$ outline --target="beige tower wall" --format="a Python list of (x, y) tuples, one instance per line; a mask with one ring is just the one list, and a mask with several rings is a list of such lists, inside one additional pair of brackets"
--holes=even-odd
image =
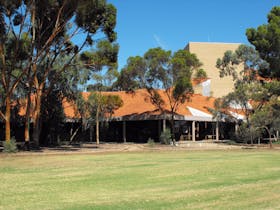
[(198, 58), (203, 64), (202, 68), (206, 71), (207, 75), (211, 80), (211, 92), (213, 97), (220, 97), (224, 96), (233, 90), (234, 84), (232, 77), (228, 77), (220, 78), (219, 75), (219, 69), (216, 68), (216, 62), (218, 58), (222, 58), (224, 54), (227, 50), (230, 50), (235, 51), (241, 43), (211, 43), (195, 42), (191, 42), (187, 45), (186, 49), (190, 51), (192, 53), (196, 54)]

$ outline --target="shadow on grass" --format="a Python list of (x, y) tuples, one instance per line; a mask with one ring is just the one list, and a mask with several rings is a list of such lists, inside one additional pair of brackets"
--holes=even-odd
[[(17, 142), (17, 146), (18, 150), (17, 152), (27, 152), (38, 153), (42, 153), (46, 150), (53, 151), (72, 152), (79, 151), (83, 149), (97, 149), (101, 148), (97, 145), (95, 144), (80, 144), (80, 143), (68, 145), (44, 146), (37, 146), (33, 144), (32, 143), (27, 146), (24, 142)], [(4, 153), (4, 149), (3, 145), (0, 145), (0, 153)]]
[(82, 149), (96, 149), (100, 148), (96, 145), (88, 145), (76, 144), (72, 144), (70, 145), (63, 145), (59, 146), (45, 147), (41, 148), (43, 149), (47, 149), (51, 151), (63, 151), (65, 152), (70, 151), (68, 152), (80, 151)]

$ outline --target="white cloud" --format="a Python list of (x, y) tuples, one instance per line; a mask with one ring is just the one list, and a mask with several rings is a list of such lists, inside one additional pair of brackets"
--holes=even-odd
[(153, 37), (156, 42), (157, 45), (163, 49), (167, 49), (166, 45), (164, 44), (158, 35), (154, 34), (153, 33)]

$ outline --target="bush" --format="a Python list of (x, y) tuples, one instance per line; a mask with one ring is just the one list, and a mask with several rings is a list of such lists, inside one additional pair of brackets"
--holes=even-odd
[(160, 138), (160, 142), (163, 144), (170, 145), (171, 141), (171, 133), (170, 129), (167, 128), (166, 130), (161, 133)]
[(256, 143), (258, 139), (261, 135), (261, 131), (253, 128), (248, 128), (246, 124), (244, 122), (239, 128), (236, 134), (236, 142), (241, 143), (251, 143), (251, 139), (252, 140), (254, 144), (255, 141)]
[(280, 141), (278, 140), (271, 143), (276, 144), (278, 144), (276, 145), (280, 144)]
[(16, 143), (16, 141), (13, 137), (10, 141), (5, 141), (3, 144), (4, 149), (3, 152), (8, 153), (16, 153), (18, 151)]
[(150, 138), (149, 138), (147, 142), (150, 147), (153, 147), (155, 144), (154, 140)]

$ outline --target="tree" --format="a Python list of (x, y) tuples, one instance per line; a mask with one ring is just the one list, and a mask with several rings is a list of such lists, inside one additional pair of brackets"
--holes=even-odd
[[(217, 66), (220, 70), (220, 77), (228, 76), (232, 76), (235, 81), (235, 86), (233, 91), (221, 99), (217, 99), (220, 101), (220, 107), (219, 111), (231, 116), (233, 110), (238, 111), (242, 110), (242, 114), (244, 114), (246, 119), (240, 129), (244, 133), (248, 131), (251, 143), (253, 143), (254, 135), (256, 138), (257, 130), (260, 128), (265, 128), (270, 135), (269, 129), (272, 128), (277, 120), (275, 116), (271, 115), (272, 104), (276, 105), (280, 92), (280, 85), (279, 81), (267, 81), (259, 76), (259, 72), (269, 68), (269, 64), (261, 58), (258, 52), (253, 47), (241, 45), (235, 52), (229, 51), (225, 52), (224, 57), (217, 60)], [(237, 69), (242, 67), (243, 66), (239, 74)]]
[(91, 93), (88, 99), (86, 100), (79, 97), (78, 103), (80, 103), (81, 107), (84, 107), (85, 109), (82, 114), (85, 120), (91, 124), (94, 120), (96, 127), (96, 143), (99, 144), (99, 124), (100, 118), (104, 118), (108, 114), (112, 114), (114, 110), (122, 106), (122, 100), (116, 96), (105, 95), (101, 92), (107, 90), (111, 88), (112, 83), (118, 75), (117, 68), (117, 56), (119, 48), (118, 44), (113, 44), (107, 41), (102, 41), (97, 44), (96, 49), (91, 49), (90, 51), (86, 51), (81, 54), (80, 59), (82, 61), (82, 65), (84, 69), (88, 70), (86, 76), (92, 80), (90, 81), (95, 83), (93, 84), (89, 84), (87, 89), (90, 89)]
[[(252, 89), (255, 85), (254, 83), (259, 81), (255, 81), (257, 72), (260, 67), (265, 66), (265, 62), (261, 60), (257, 51), (252, 47), (244, 45), (240, 45), (235, 52), (229, 51), (225, 51), (223, 58), (218, 58), (216, 65), (220, 72), (220, 77), (222, 78), (225, 76), (231, 76), (235, 82), (234, 91), (230, 93), (221, 99), (217, 99), (220, 101), (220, 105), (225, 113), (231, 115), (231, 114), (228, 110), (232, 109), (237, 110), (242, 110), (242, 113), (245, 114), (246, 122), (246, 126), (250, 132), (251, 131), (250, 116), (252, 113), (252, 108), (249, 102), (252, 98)], [(250, 134), (251, 143), (253, 143), (253, 136)], [(238, 72), (238, 68), (241, 68), (240, 72)], [(237, 118), (239, 117), (237, 114)]]
[[(72, 8), (73, 12), (68, 18), (76, 17), (75, 21), (76, 25), (72, 28), (67, 30), (63, 37), (63, 41), (61, 44), (61, 41), (53, 43), (55, 48), (52, 52), (53, 54), (53, 59), (57, 59), (57, 52), (56, 48), (61, 49), (58, 53), (61, 54), (71, 55), (71, 59), (64, 63), (63, 67), (58, 69), (53, 69), (51, 65), (47, 65), (53, 63), (52, 60), (46, 64), (44, 72), (45, 77), (38, 84), (39, 90), (43, 89), (47, 81), (51, 84), (49, 85), (46, 92), (50, 91), (48, 89), (52, 88), (52, 82), (56, 80), (56, 75), (59, 75), (62, 71), (66, 71), (76, 55), (82, 50), (85, 45), (93, 45), (93, 35), (102, 31), (106, 35), (106, 39), (111, 42), (115, 40), (115, 32), (113, 31), (115, 24), (116, 13), (115, 9), (111, 4), (107, 4), (105, 0), (101, 1), (82, 1), (78, 3), (73, 3), (72, 1), (74, 7)], [(75, 36), (77, 31), (81, 31), (86, 34), (83, 41), (79, 46), (77, 43), (74, 46), (70, 41)], [(72, 21), (69, 19), (66, 21), (62, 19), (63, 26), (61, 32), (67, 29), (68, 25), (65, 23)], [(38, 101), (37, 105), (38, 108), (36, 113), (39, 113), (40, 107), (40, 91), (37, 91)], [(53, 71), (55, 72), (53, 81), (49, 81), (48, 75)], [(38, 133), (36, 138), (36, 134), (34, 131), (35, 139), (39, 139), (40, 128), (34, 130)], [(69, 10), (66, 5), (62, 4), (61, 9), (65, 9)], [(34, 120), (35, 129), (39, 126), (39, 121), (36, 125), (36, 121)], [(57, 18), (53, 19), (57, 22)], [(62, 39), (62, 36), (58, 37)]]
[[(10, 97), (14, 92), (19, 82), (26, 76), (27, 87), (28, 103), (26, 115), (27, 124), (32, 111), (33, 121), (33, 139), (36, 144), (39, 144), (40, 130), (40, 118), (42, 98), (50, 92), (62, 73), (67, 71), (70, 66), (74, 64), (74, 59), (85, 46), (91, 46), (95, 44), (94, 39), (94, 34), (104, 34), (106, 39), (112, 42), (116, 39), (116, 33), (113, 31), (116, 24), (116, 11), (115, 7), (104, 0), (100, 0), (96, 1), (88, 0), (81, 1), (67, 0), (60, 1), (56, 0), (37, 1), (33, 0), (23, 1), (11, 0), (13, 1), (0, 1), (0, 8), (1, 15), (0, 22), (0, 34), (1, 38), (0, 55), (2, 63), (1, 66), (1, 85), (9, 87), (5, 89), (7, 109), (10, 107)], [(12, 35), (12, 39), (16, 40), (14, 46), (20, 49), (24, 49), (20, 45), (24, 33), (30, 41), (30, 45), (27, 46), (27, 52), (28, 58), (21, 66), (18, 76), (13, 79), (13, 83), (7, 82), (13, 74), (7, 74), (7, 67), (6, 60), (22, 61), (17, 53), (11, 54), (6, 54), (6, 49), (10, 39), (7, 38)], [(57, 69), (54, 65), (59, 57), (70, 57)], [(8, 130), (9, 118), (8, 110), (5, 117), (6, 125), (6, 140), (8, 140), (10, 135)], [(31, 95), (34, 100), (34, 109), (30, 110), (31, 99)], [(73, 43), (74, 37), (79, 37), (79, 42)], [(26, 141), (30, 141), (28, 135)], [(28, 42), (22, 42), (23, 44)]]
[(270, 110), (271, 106), (265, 106), (263, 109), (259, 110), (252, 115), (252, 124), (254, 128), (255, 126), (255, 130), (258, 129), (265, 129), (265, 130), (268, 134), (269, 141), (270, 145), (270, 148), (272, 148), (271, 131), (269, 127), (275, 119), (276, 118), (272, 115), (274, 111)]
[(113, 89), (117, 90), (126, 91), (132, 91), (136, 89), (143, 88), (144, 88), (145, 80), (144, 76), (145, 72), (146, 66), (145, 60), (140, 56), (136, 56), (134, 57), (129, 57), (127, 61), (127, 66), (122, 69), (121, 70), (117, 80), (113, 85)]
[[(23, 78), (25, 73), (29, 67), (26, 63), (28, 59), (28, 55), (27, 51), (29, 46), (29, 40), (26, 34), (21, 34), (18, 36), (10, 35), (15, 32), (8, 32), (5, 34), (0, 34), (0, 55), (1, 59), (0, 64), (1, 71), (0, 76), (1, 74), (1, 79), (0, 84), (3, 90), (2, 94), (4, 103), (5, 110), (4, 114), (0, 111), (1, 118), (5, 121), (5, 140), (10, 142), (11, 134), (10, 124), (11, 114), (11, 106), (13, 97), (15, 96), (16, 90), (20, 82)], [(24, 69), (22, 72), (22, 68)]]
[[(111, 117), (115, 110), (119, 108), (123, 105), (123, 101), (122, 100), (118, 95), (108, 94), (106, 92), (96, 91), (92, 91), (88, 97), (84, 97), (80, 92), (76, 100), (76, 104), (80, 115), (81, 117), (82, 125), (85, 130), (92, 126), (93, 125), (95, 125), (96, 129), (96, 144), (98, 145), (100, 141), (99, 134), (100, 121), (105, 121), (111, 118)], [(73, 139), (74, 135), (73, 135), (70, 140), (70, 144)], [(77, 133), (78, 129), (73, 133)]]
[(90, 112), (90, 117), (91, 121), (95, 121), (96, 131), (96, 142), (97, 146), (100, 142), (99, 131), (99, 122), (106, 119), (110, 119), (110, 118), (114, 112), (116, 110), (122, 106), (123, 105), (123, 101), (122, 100), (118, 95), (114, 95), (110, 94), (111, 95), (105, 95), (104, 93), (96, 92), (91, 92), (91, 93), (87, 101)]
[[(195, 55), (185, 50), (179, 50), (172, 55), (170, 51), (166, 51), (160, 48), (155, 48), (147, 50), (143, 57), (139, 56), (129, 58), (125, 67), (121, 72), (118, 81), (116, 83), (119, 89), (130, 91), (136, 88), (144, 88), (147, 90), (148, 96), (152, 104), (153, 104), (163, 113), (167, 112), (166, 105), (171, 112), (172, 139), (174, 143), (174, 127), (175, 115), (179, 105), (185, 102), (190, 97), (193, 92), (191, 81), (191, 77), (193, 70), (198, 68), (201, 64)], [(163, 91), (164, 96), (161, 93), (161, 88)], [(167, 98), (166, 102), (163, 97)]]
[(226, 51), (224, 54), (223, 58), (218, 58), (216, 63), (216, 67), (219, 69), (220, 77), (222, 78), (226, 76), (232, 76), (233, 80), (239, 83), (240, 82), (248, 82), (256, 80), (256, 79), (259, 74), (259, 72), (269, 68), (269, 64), (264, 60), (260, 58), (259, 52), (254, 49), (253, 47), (245, 45), (240, 45), (236, 51), (234, 52), (230, 51)]
[[(257, 94), (258, 94), (263, 91), (263, 88), (258, 82), (244, 83), (241, 82), (235, 85), (234, 91), (225, 96), (220, 99), (216, 99), (220, 101), (221, 101), (221, 105), (222, 109), (218, 110), (228, 116), (233, 116), (231, 117), (236, 119), (234, 120), (237, 122), (241, 120), (243, 120), (244, 128), (243, 130), (247, 132), (249, 135), (250, 141), (253, 145), (254, 135), (253, 137), (254, 132), (251, 121), (251, 117), (253, 113), (257, 110), (261, 108), (261, 104), (264, 103), (262, 102)], [(245, 119), (240, 118), (240, 114), (244, 115), (245, 115)], [(253, 100), (254, 100), (255, 104), (253, 105), (249, 102)], [(240, 113), (238, 114), (233, 114), (235, 113), (233, 112)]]
[[(270, 77), (275, 80), (265, 84), (268, 99), (266, 104), (259, 111), (254, 114), (253, 118), (253, 122), (255, 126), (265, 128), (269, 134), (270, 139), (270, 130), (279, 131), (279, 117), (280, 108), (279, 106), (280, 84), (279, 80), (280, 76), (280, 7), (277, 6), (272, 8), (270, 12), (267, 16), (268, 23), (260, 26), (256, 29), (252, 28), (247, 29), (246, 34), (248, 39), (251, 44), (255, 46), (256, 50), (260, 53), (261, 58), (265, 60), (269, 63), (269, 68), (265, 71), (259, 72), (264, 76)], [(271, 140), (270, 140), (270, 144), (272, 147)]]
[(87, 89), (95, 91), (97, 90), (104, 91), (111, 89), (112, 84), (118, 76), (117, 65), (118, 65), (117, 60), (118, 53), (119, 49), (119, 45), (115, 43), (111, 44), (110, 42), (106, 41), (100, 41), (97, 45), (95, 49), (92, 49), (84, 52), (80, 55), (80, 59), (82, 63), (81, 66), (85, 71), (84, 72), (83, 77), (86, 77), (91, 80), (91, 84), (86, 83)]
[(247, 29), (246, 34), (248, 39), (251, 44), (255, 46), (256, 50), (260, 53), (261, 58), (265, 60), (270, 64), (270, 68), (260, 71), (261, 75), (271, 77), (280, 77), (280, 67), (279, 69), (280, 63), (280, 6), (275, 6), (277, 7), (273, 7), (267, 17), (268, 23), (260, 26), (256, 29), (252, 28)]
[[(42, 131), (44, 135), (42, 139), (41, 140), (41, 144), (45, 145), (43, 146), (55, 145), (59, 144), (59, 141), (61, 132), (60, 132), (63, 128), (65, 120), (65, 116), (63, 106), (64, 99), (65, 97), (59, 89), (52, 91), (52, 92), (42, 99), (43, 104), (41, 112), (42, 121), (43, 123), (43, 127)], [(25, 148), (28, 149), (30, 148)]]
[(265, 91), (259, 93), (260, 97), (258, 98), (265, 98), (267, 99), (263, 105), (253, 113), (251, 121), (252, 121), (252, 125), (257, 129), (264, 129), (267, 133), (269, 138), (270, 148), (272, 148), (272, 140), (271, 138), (272, 134), (276, 134), (280, 129), (280, 102), (279, 98), (280, 92), (280, 82), (275, 80), (268, 83), (264, 84), (264, 87), (263, 87)]

